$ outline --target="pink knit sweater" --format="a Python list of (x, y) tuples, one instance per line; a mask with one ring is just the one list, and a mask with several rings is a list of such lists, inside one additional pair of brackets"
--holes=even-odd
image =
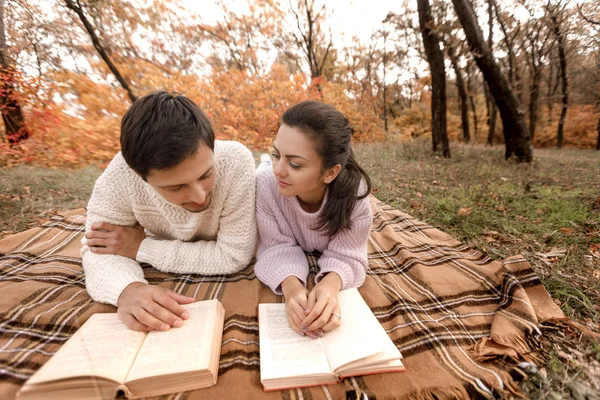
[[(335, 272), (341, 277), (344, 289), (359, 287), (364, 282), (367, 263), (367, 242), (372, 220), (368, 197), (357, 201), (351, 216), (351, 228), (339, 232), (333, 236), (328, 236), (313, 229), (327, 200), (327, 193), (319, 211), (310, 214), (302, 209), (297, 197), (286, 197), (278, 193), (278, 184), (272, 169), (268, 168), (257, 173), (257, 185), (256, 214), (259, 236), (255, 273), (257, 277), (277, 294), (282, 294), (280, 285), (288, 276), (296, 276), (305, 286), (309, 272), (308, 262), (304, 252), (318, 251), (322, 254), (318, 261), (319, 270), (316, 279), (317, 284), (328, 272)], [(365, 188), (361, 186), (360, 193), (364, 192)]]

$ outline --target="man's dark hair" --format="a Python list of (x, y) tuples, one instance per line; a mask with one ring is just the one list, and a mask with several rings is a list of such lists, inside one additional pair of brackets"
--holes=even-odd
[(147, 95), (134, 102), (122, 119), (120, 141), (122, 154), (128, 165), (145, 180), (151, 169), (170, 169), (197, 153), (200, 144), (204, 144), (214, 151), (214, 134), (211, 124), (206, 116), (193, 101), (180, 94), (159, 91)]

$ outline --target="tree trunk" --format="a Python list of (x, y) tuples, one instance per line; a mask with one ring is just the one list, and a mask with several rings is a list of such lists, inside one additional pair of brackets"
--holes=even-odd
[(439, 45), (439, 40), (436, 33), (433, 29), (434, 23), (429, 3), (429, 0), (417, 0), (420, 28), (427, 59), (430, 67), (432, 79), (432, 97), (431, 101), (432, 121), (432, 136), (433, 152), (440, 151), (444, 157), (450, 157), (450, 152), (447, 133), (447, 116), (446, 87), (444, 58)]
[(456, 83), (459, 95), (462, 128), (463, 132), (463, 139), (465, 143), (470, 143), (470, 133), (468, 109), (467, 91), (462, 72), (459, 65), (458, 60), (454, 47), (449, 43), (447, 43), (447, 49), (450, 60), (456, 75)]
[(487, 144), (492, 146), (494, 141), (497, 117), (497, 108), (492, 95), (486, 83), (486, 99), (488, 103), (487, 106), (488, 113), (487, 115), (488, 133)]
[(597, 128), (598, 134), (596, 149), (596, 150), (600, 150), (600, 118), (599, 116)]
[(557, 15), (555, 11), (551, 12), (551, 17), (554, 33), (557, 39), (558, 44), (559, 60), (561, 80), (562, 84), (561, 86), (562, 92), (562, 107), (559, 121), (557, 137), (557, 148), (562, 148), (564, 137), (564, 125), (568, 108), (568, 86), (567, 67), (565, 39), (559, 23)]
[(533, 157), (533, 152), (531, 144), (531, 138), (525, 122), (524, 112), (517, 98), (510, 88), (508, 81), (501, 71), (484, 39), (473, 9), (468, 0), (453, 0), (454, 7), (459, 18), (475, 60), (485, 79), (501, 115), (506, 148), (505, 157), (507, 159), (514, 155), (520, 161), (531, 162)]
[[(517, 27), (515, 35), (511, 40), (509, 37), (509, 33), (506, 25), (500, 15), (500, 11), (496, 0), (491, 0), (488, 7), (493, 3), (495, 14), (504, 36), (503, 40), (505, 44), (507, 51), (509, 67), (509, 80), (511, 87), (518, 99), (522, 102), (522, 95), (523, 93), (521, 85), (521, 78), (517, 64), (516, 56), (513, 47), (516, 36), (520, 29)], [(491, 48), (491, 42), (493, 30), (491, 15), (491, 11), (488, 9), (490, 20), (490, 31), (488, 39), (488, 44)]]
[(82, 9), (71, 0), (65, 0), (66, 6), (77, 14), (84, 26), (96, 50), (121, 85), (126, 91), (133, 104), (137, 99), (130, 88), (128, 84), (110, 58), (106, 50), (101, 43), (93, 28)]
[(540, 67), (533, 65), (532, 68), (532, 73), (530, 93), (529, 110), (529, 128), (531, 139), (532, 140), (534, 139), (537, 122), (537, 118), (539, 111), (539, 97), (541, 78), (541, 74)]
[(548, 110), (548, 125), (552, 125), (554, 99), (553, 98), (554, 94), (553, 89), (554, 65), (551, 59), (549, 62), (549, 69), (547, 81), (547, 98), (546, 98)]
[[(600, 150), (600, 116), (598, 120), (597, 130), (598, 136), (597, 141), (596, 150)], [(600, 111), (600, 100), (599, 100), (596, 105), (598, 111)]]
[(488, 125), (488, 134), (486, 143), (491, 146), (493, 143), (493, 136), (494, 134), (490, 123), (491, 119), (491, 107), (493, 107), (493, 102), (491, 99), (491, 95), (488, 87), (484, 79), (484, 98), (486, 106), (486, 121)]
[(467, 89), (469, 97), (469, 101), (471, 109), (473, 116), (474, 138), (476, 141), (478, 134), (478, 124), (476, 107), (473, 92), (472, 83), (472, 79), (470, 69), (470, 63), (469, 63), (466, 70), (467, 74)]
[(14, 145), (29, 137), (29, 133), (25, 124), (25, 119), (17, 97), (14, 84), (14, 70), (9, 64), (4, 22), (4, 0), (0, 0), (0, 67), (3, 71), (0, 71), (0, 82), (1, 86), (0, 95), (0, 110), (5, 128), (5, 133), (8, 140), (9, 144)]
[(387, 32), (384, 31), (383, 36), (384, 41), (383, 56), (383, 109), (384, 129), (387, 134), (388, 129), (387, 94), (386, 71), (387, 67), (387, 52), (386, 48), (387, 36)]
[[(495, 134), (496, 125), (497, 117), (497, 108), (490, 91), (489, 86), (486, 95), (487, 118), (488, 128), (488, 137), (487, 142), (489, 146), (493, 145)], [(493, 34), (494, 18), (493, 7), (494, 5), (493, 0), (488, 0), (488, 33), (487, 44), (490, 50), (490, 53), (493, 54)], [(487, 88), (487, 82), (486, 85)]]

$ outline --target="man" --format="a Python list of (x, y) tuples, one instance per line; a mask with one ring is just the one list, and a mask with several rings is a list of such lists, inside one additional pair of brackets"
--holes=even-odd
[(85, 236), (83, 240), (82, 257), (88, 293), (95, 301), (117, 305), (119, 318), (131, 329), (143, 331), (162, 330), (181, 326), (188, 317), (182, 305), (196, 300), (158, 286), (148, 285), (139, 263), (149, 263), (160, 271), (173, 273), (222, 274), (234, 273), (246, 267), (252, 259), (257, 238), (255, 215), (255, 165), (251, 152), (240, 143), (232, 141), (215, 141), (211, 124), (197, 105), (186, 97), (157, 91), (136, 101), (123, 117), (121, 128), (121, 150), (96, 182), (88, 207)]

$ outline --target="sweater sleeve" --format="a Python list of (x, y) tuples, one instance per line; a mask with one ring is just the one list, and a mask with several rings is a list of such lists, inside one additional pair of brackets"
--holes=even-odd
[[(143, 270), (137, 262), (126, 257), (115, 255), (95, 254), (90, 251), (85, 236), (82, 240), (82, 248), (81, 252), (87, 292), (96, 301), (117, 306), (118, 299), (122, 291), (130, 284), (136, 282), (148, 283), (144, 278)], [(134, 177), (119, 153), (96, 182), (87, 209), (86, 232), (90, 231), (93, 223), (100, 221), (123, 226), (133, 226), (136, 222), (131, 206), (128, 202), (127, 188), (129, 184), (128, 180)]]
[(255, 192), (255, 168), (254, 159), (250, 151), (239, 144), (226, 158), (222, 165), (225, 174), (219, 178), (227, 191), (222, 213), (219, 220), (219, 226), (216, 240), (201, 240), (193, 242), (187, 242), (179, 240), (162, 240), (151, 238), (145, 238), (140, 247), (137, 259), (140, 262), (147, 262), (162, 272), (203, 274), (207, 275), (228, 274), (237, 272), (248, 266), (252, 259), (256, 246), (257, 235), (256, 229)]
[(315, 280), (318, 283), (328, 272), (334, 272), (338, 274), (342, 280), (342, 290), (359, 287), (364, 283), (368, 261), (368, 253), (367, 244), (372, 222), (372, 218), (368, 196), (366, 198), (359, 200), (356, 204), (351, 217), (352, 224), (350, 228), (340, 232), (333, 237), (328, 246), (323, 252), (318, 262), (319, 270)]
[(287, 224), (285, 216), (277, 205), (275, 198), (276, 194), (275, 181), (271, 177), (272, 171), (266, 171), (257, 175), (257, 223), (259, 235), (257, 258), (254, 271), (258, 279), (268, 286), (277, 294), (282, 295), (281, 284), (288, 276), (296, 276), (305, 286), (309, 272), (308, 262), (304, 252), (298, 244)]

